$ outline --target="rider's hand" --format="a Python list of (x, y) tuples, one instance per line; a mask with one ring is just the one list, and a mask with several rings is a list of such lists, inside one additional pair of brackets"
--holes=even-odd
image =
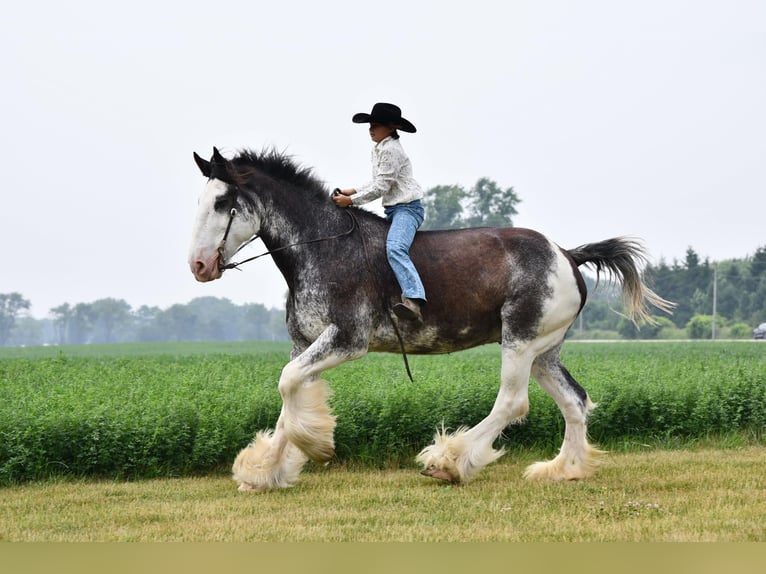
[(348, 195), (344, 195), (342, 191), (340, 194), (336, 194), (331, 197), (332, 201), (334, 202), (336, 206), (344, 208), (349, 206), (353, 203), (351, 199)]

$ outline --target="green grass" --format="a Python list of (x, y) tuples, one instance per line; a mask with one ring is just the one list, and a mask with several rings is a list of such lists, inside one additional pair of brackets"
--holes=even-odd
[(77, 541), (233, 541), (366, 542), (379, 541), (466, 542), (615, 542), (766, 541), (766, 447), (714, 448), (609, 454), (597, 476), (585, 481), (557, 483), (523, 481), (522, 469), (542, 453), (519, 449), (488, 467), (469, 485), (453, 486), (427, 479), (411, 469), (378, 470), (334, 464), (327, 467), (311, 466), (295, 488), (261, 494), (241, 494), (230, 477), (217, 475), (132, 482), (62, 480), (0, 488), (3, 519), (0, 523), (0, 541), (72, 542)]
[[(0, 485), (59, 476), (126, 479), (199, 475), (228, 469), (237, 451), (251, 440), (255, 430), (273, 427), (281, 405), (276, 383), (289, 355), (288, 343), (215, 343), (207, 344), (141, 344), (0, 350)], [(564, 363), (599, 405), (592, 415), (589, 428), (592, 439), (609, 450), (631, 450), (646, 444), (680, 447), (722, 437), (732, 445), (763, 444), (766, 427), (766, 354), (763, 346), (753, 342), (571, 343), (564, 346)], [(456, 354), (436, 357), (410, 356), (415, 382), (409, 382), (398, 355), (373, 355), (325, 373), (335, 393), (331, 403), (338, 420), (336, 432), (336, 461), (377, 468), (413, 467), (412, 456), (431, 441), (435, 428), (443, 423), (449, 428), (475, 424), (490, 411), (499, 385), (500, 352), (496, 344)], [(550, 455), (558, 449), (563, 436), (563, 420), (553, 401), (534, 384), (530, 386), (530, 413), (526, 423), (509, 427), (500, 443), (534, 449)]]

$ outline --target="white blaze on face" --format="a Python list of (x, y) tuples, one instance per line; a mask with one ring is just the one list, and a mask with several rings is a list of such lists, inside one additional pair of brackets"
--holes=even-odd
[(214, 208), (216, 198), (225, 193), (227, 188), (226, 184), (218, 180), (209, 180), (198, 201), (198, 208), (193, 226), (190, 250), (190, 260), (194, 254), (212, 251), (216, 251), (223, 236), (228, 219), (228, 215), (217, 213)]
[(221, 277), (218, 262), (218, 248), (223, 237), (228, 217), (216, 212), (214, 206), (216, 198), (226, 191), (226, 185), (218, 180), (209, 180), (198, 201), (198, 209), (193, 226), (188, 261), (191, 270), (198, 281), (208, 281)]

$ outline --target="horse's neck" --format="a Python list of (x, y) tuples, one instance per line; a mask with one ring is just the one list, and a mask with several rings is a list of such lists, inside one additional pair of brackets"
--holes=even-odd
[(301, 198), (288, 197), (290, 196), (273, 198), (264, 205), (264, 211), (261, 224), (261, 238), (269, 249), (275, 249), (288, 244), (305, 241), (332, 230), (335, 225), (333, 215), (328, 208), (312, 197)]
[[(348, 210), (336, 207), (328, 197), (326, 203), (311, 197), (301, 202), (291, 198), (287, 201), (271, 201), (265, 207), (264, 219), (260, 236), (267, 249), (274, 252), (272, 257), (292, 291), (296, 280), (318, 267), (314, 258), (318, 251), (327, 251), (313, 248), (317, 243), (339, 241), (349, 236), (353, 238), (357, 233), (364, 244), (366, 257), (376, 252), (375, 244), (380, 250), (384, 249), (386, 231), (382, 221), (355, 210)], [(351, 254), (338, 251), (337, 263)], [(333, 265), (332, 260), (320, 263)]]
[(342, 221), (349, 221), (338, 217), (337, 208), (329, 202), (325, 205), (315, 197), (292, 197), (286, 194), (280, 194), (265, 203), (262, 217), (260, 237), (269, 251), (277, 251), (271, 255), (289, 283), (291, 271), (304, 267), (308, 263), (304, 260), (309, 252), (305, 247), (310, 243), (318, 239), (328, 238), (341, 233)]

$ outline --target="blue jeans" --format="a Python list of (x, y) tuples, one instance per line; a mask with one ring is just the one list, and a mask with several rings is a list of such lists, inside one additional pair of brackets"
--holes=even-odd
[(402, 297), (426, 301), (425, 291), (419, 275), (409, 256), (409, 250), (417, 230), (424, 221), (424, 209), (420, 199), (406, 204), (399, 204), (384, 208), (386, 217), (391, 224), (387, 237), (386, 244), (387, 257), (390, 265), (402, 290)]

